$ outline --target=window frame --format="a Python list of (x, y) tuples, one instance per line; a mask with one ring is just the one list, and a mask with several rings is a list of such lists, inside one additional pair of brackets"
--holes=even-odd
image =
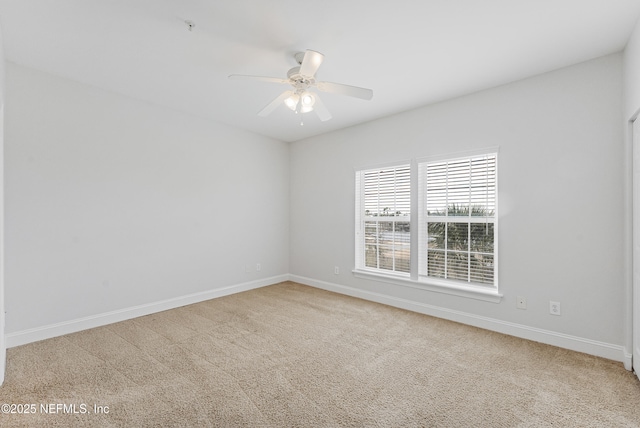
[[(486, 148), (412, 159), (408, 161), (393, 162), (355, 169), (356, 177), (356, 220), (355, 229), (356, 245), (354, 269), (352, 271), (354, 277), (407, 287), (415, 289), (469, 298), (496, 303), (500, 302), (503, 296), (499, 291), (498, 274), (498, 221), (499, 217), (498, 210), (498, 168), (499, 147)], [(419, 174), (420, 165), (440, 161), (451, 161), (457, 159), (471, 158), (485, 155), (495, 155), (495, 208), (492, 222), (494, 226), (493, 258), (494, 266), (494, 285), (484, 285), (471, 282), (431, 277), (422, 275), (419, 267), (421, 258), (426, 251), (422, 246), (425, 245), (426, 225), (423, 221), (422, 207), (424, 202), (423, 185), (420, 181)], [(395, 272), (368, 268), (364, 267), (364, 247), (359, 240), (364, 239), (362, 195), (363, 188), (358, 180), (361, 173), (381, 168), (397, 167), (410, 164), (410, 189), (411, 211), (409, 219), (410, 223), (410, 274), (399, 274)]]
[[(356, 170), (356, 211), (355, 238), (356, 256), (355, 269), (385, 275), (404, 277), (410, 276), (411, 261), (411, 243), (413, 236), (411, 229), (411, 174), (413, 169), (410, 162), (396, 162)], [(378, 215), (380, 210), (372, 215), (367, 215), (367, 196), (365, 195), (367, 174), (376, 173), (380, 174), (386, 170), (394, 170), (394, 179), (398, 170), (405, 170), (409, 181), (400, 183), (409, 188), (408, 194), (409, 204), (401, 204), (405, 211), (405, 215), (395, 215), (397, 206), (395, 199), (397, 192), (396, 186), (393, 191), (394, 199), (394, 208), (391, 215)], [(392, 256), (392, 269), (379, 268), (379, 251), (377, 251), (377, 267), (368, 266), (366, 261), (367, 253), (367, 223), (374, 223), (379, 227), (380, 223), (393, 223)], [(408, 269), (404, 271), (396, 269), (396, 260), (395, 253), (397, 244), (408, 246), (410, 255)], [(397, 223), (409, 223), (409, 242), (395, 241), (395, 232)], [(378, 242), (376, 246), (379, 250), (382, 244)]]
[[(493, 148), (480, 151), (458, 153), (453, 155), (419, 159), (417, 162), (419, 179), (418, 190), (419, 204), (418, 213), (419, 253), (419, 280), (428, 282), (441, 283), (463, 284), (474, 287), (498, 289), (498, 148)], [(445, 259), (443, 268), (445, 277), (429, 276), (428, 259), (429, 250), (428, 246), (429, 228), (429, 223), (443, 223), (447, 232), (450, 224), (467, 224), (467, 249), (463, 251), (459, 250), (449, 250), (448, 245), (449, 241), (446, 235), (444, 241), (445, 248), (430, 250), (434, 252), (443, 252)], [(492, 257), (493, 267), (491, 274), (492, 282), (473, 281), (472, 255), (482, 254), (482, 251), (473, 251), (471, 247), (472, 241), (472, 225), (479, 225), (493, 224), (492, 251), (483, 253)], [(440, 166), (446, 163), (446, 182), (444, 192), (441, 196), (447, 194), (443, 205), (445, 214), (430, 216), (427, 197), (429, 175), (428, 170), (429, 166)], [(473, 188), (473, 181), (474, 177), (473, 162), (483, 161), (486, 165), (481, 174), (487, 181), (484, 187), (487, 193), (485, 201), (486, 206), (493, 208), (492, 215), (488, 216), (473, 215), (473, 201), (478, 200)], [(448, 268), (447, 263), (447, 256), (452, 253), (465, 254), (467, 261), (467, 280), (454, 279), (446, 277)], [(453, 196), (451, 205), (449, 199), (449, 193), (455, 193), (455, 185), (449, 185), (450, 180), (455, 182), (454, 172), (460, 178), (467, 180), (468, 185), (459, 185), (457, 190), (464, 189), (463, 193), (468, 204), (468, 215), (448, 215), (450, 207), (461, 201), (460, 196)], [(461, 169), (450, 169), (449, 165), (461, 164), (468, 163), (468, 172), (460, 173)], [(489, 175), (483, 171), (491, 167), (487, 164), (489, 158), (493, 158), (493, 168), (494, 172), (489, 183)], [(434, 181), (443, 179), (439, 175)]]

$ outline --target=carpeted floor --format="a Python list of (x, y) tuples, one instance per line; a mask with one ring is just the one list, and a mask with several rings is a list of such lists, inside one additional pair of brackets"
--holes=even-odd
[[(0, 426), (123, 426), (318, 427), (640, 427), (640, 381), (618, 363), (287, 282), (94, 329), (9, 349), (6, 382), (0, 390), (0, 401), (14, 406), (1, 406)], [(31, 414), (3, 413), (7, 410)]]

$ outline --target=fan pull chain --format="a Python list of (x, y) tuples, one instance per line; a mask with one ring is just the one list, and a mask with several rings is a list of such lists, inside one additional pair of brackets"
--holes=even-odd
[(300, 126), (304, 126), (303, 119), (304, 115), (301, 112), (301, 102), (300, 105), (299, 103), (295, 112), (297, 115), (300, 111), (301, 114), (300, 115), (301, 122), (300, 120)]

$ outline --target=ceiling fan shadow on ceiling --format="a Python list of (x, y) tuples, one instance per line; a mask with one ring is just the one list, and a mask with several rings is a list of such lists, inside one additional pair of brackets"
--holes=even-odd
[(306, 113), (315, 111), (321, 121), (328, 121), (332, 116), (318, 95), (308, 89), (315, 88), (323, 92), (334, 93), (358, 98), (366, 100), (371, 100), (373, 96), (373, 91), (369, 89), (342, 84), (329, 82), (316, 81), (315, 74), (325, 58), (321, 53), (311, 50), (294, 54), (294, 56), (299, 65), (290, 69), (287, 73), (287, 79), (269, 77), (245, 75), (230, 75), (229, 79), (241, 79), (283, 84), (289, 84), (294, 88), (283, 92), (258, 113), (260, 117), (265, 117), (272, 113), (276, 108), (283, 104), (296, 113)]

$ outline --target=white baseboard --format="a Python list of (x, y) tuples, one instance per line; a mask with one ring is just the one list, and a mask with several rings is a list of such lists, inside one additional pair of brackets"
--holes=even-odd
[(632, 362), (632, 352), (629, 351), (628, 347), (624, 346), (622, 349), (624, 357), (623, 363), (625, 368), (629, 371), (633, 371)]
[(477, 315), (392, 296), (295, 275), (290, 275), (290, 280), (302, 284), (379, 303), (445, 319), (513, 336), (605, 358), (623, 363), (628, 370), (631, 368), (631, 355), (623, 346), (611, 344), (533, 327)]
[(289, 280), (289, 274), (281, 275), (200, 292), (152, 303), (127, 308), (54, 324), (7, 334), (5, 337), (7, 348), (15, 347), (33, 342), (110, 324), (195, 303), (266, 286)]
[(215, 289), (174, 298), (54, 324), (7, 334), (5, 336), (6, 347), (9, 348), (130, 319), (203, 301), (270, 285), (289, 280), (302, 284), (334, 292), (449, 320), (534, 341), (622, 362), (627, 370), (631, 369), (631, 354), (625, 347), (621, 346), (514, 323), (405, 299), (393, 296), (336, 284), (296, 275), (285, 274), (277, 276)]

